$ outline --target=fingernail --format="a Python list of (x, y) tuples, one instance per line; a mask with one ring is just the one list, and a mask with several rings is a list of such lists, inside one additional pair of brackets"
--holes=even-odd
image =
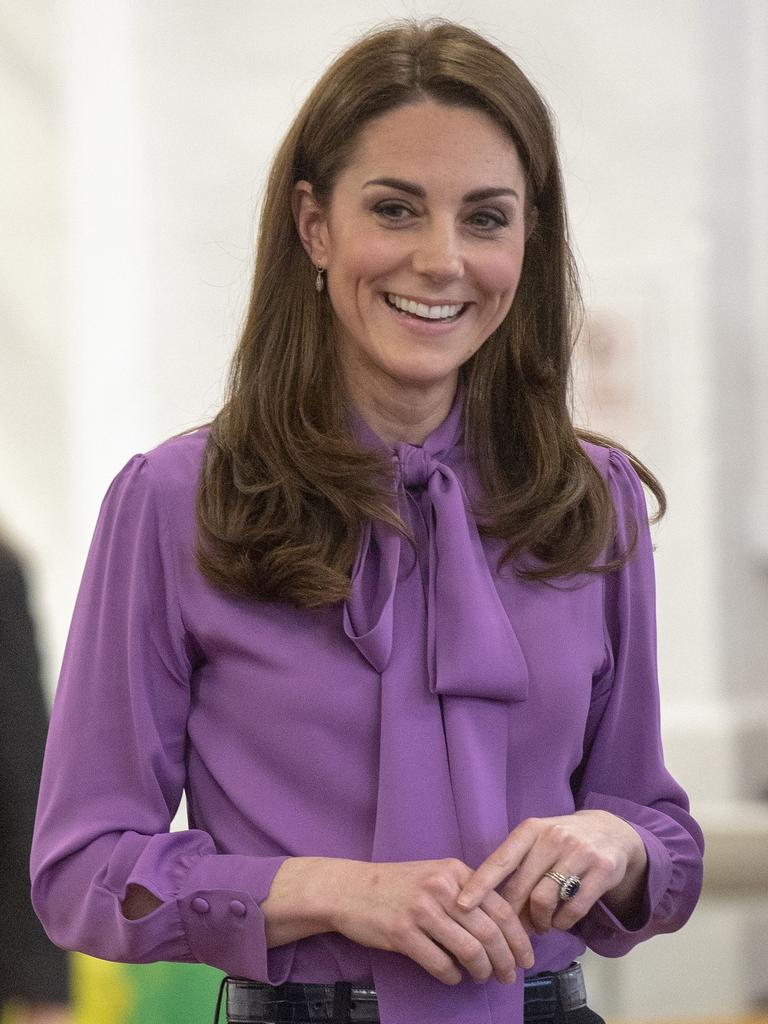
[(458, 897), (457, 902), (460, 906), (465, 908), (469, 906), (471, 902), (471, 896), (463, 894)]

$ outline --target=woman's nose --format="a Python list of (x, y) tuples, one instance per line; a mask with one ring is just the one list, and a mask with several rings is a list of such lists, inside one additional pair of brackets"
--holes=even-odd
[(460, 238), (458, 236), (454, 225), (434, 224), (420, 232), (412, 257), (412, 265), (416, 272), (437, 280), (449, 280), (463, 277), (464, 261)]

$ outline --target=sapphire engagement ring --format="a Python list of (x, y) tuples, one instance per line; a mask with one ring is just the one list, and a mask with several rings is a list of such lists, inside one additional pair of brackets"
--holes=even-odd
[(568, 901), (572, 899), (578, 892), (580, 888), (581, 882), (580, 878), (574, 874), (567, 876), (555, 871), (550, 870), (546, 872), (545, 877), (550, 877), (560, 885), (559, 894), (561, 900)]

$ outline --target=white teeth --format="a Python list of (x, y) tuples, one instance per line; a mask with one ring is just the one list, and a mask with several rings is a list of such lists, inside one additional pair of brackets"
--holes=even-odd
[(444, 319), (453, 317), (463, 309), (464, 304), (458, 304), (431, 306), (388, 293), (387, 298), (390, 303), (403, 311), (428, 319)]

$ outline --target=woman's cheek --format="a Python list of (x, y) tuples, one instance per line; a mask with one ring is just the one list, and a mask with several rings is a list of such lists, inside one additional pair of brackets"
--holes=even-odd
[(482, 267), (483, 279), (488, 290), (503, 293), (514, 291), (517, 287), (521, 274), (523, 258), (523, 253), (522, 249), (499, 253), (489, 257)]

